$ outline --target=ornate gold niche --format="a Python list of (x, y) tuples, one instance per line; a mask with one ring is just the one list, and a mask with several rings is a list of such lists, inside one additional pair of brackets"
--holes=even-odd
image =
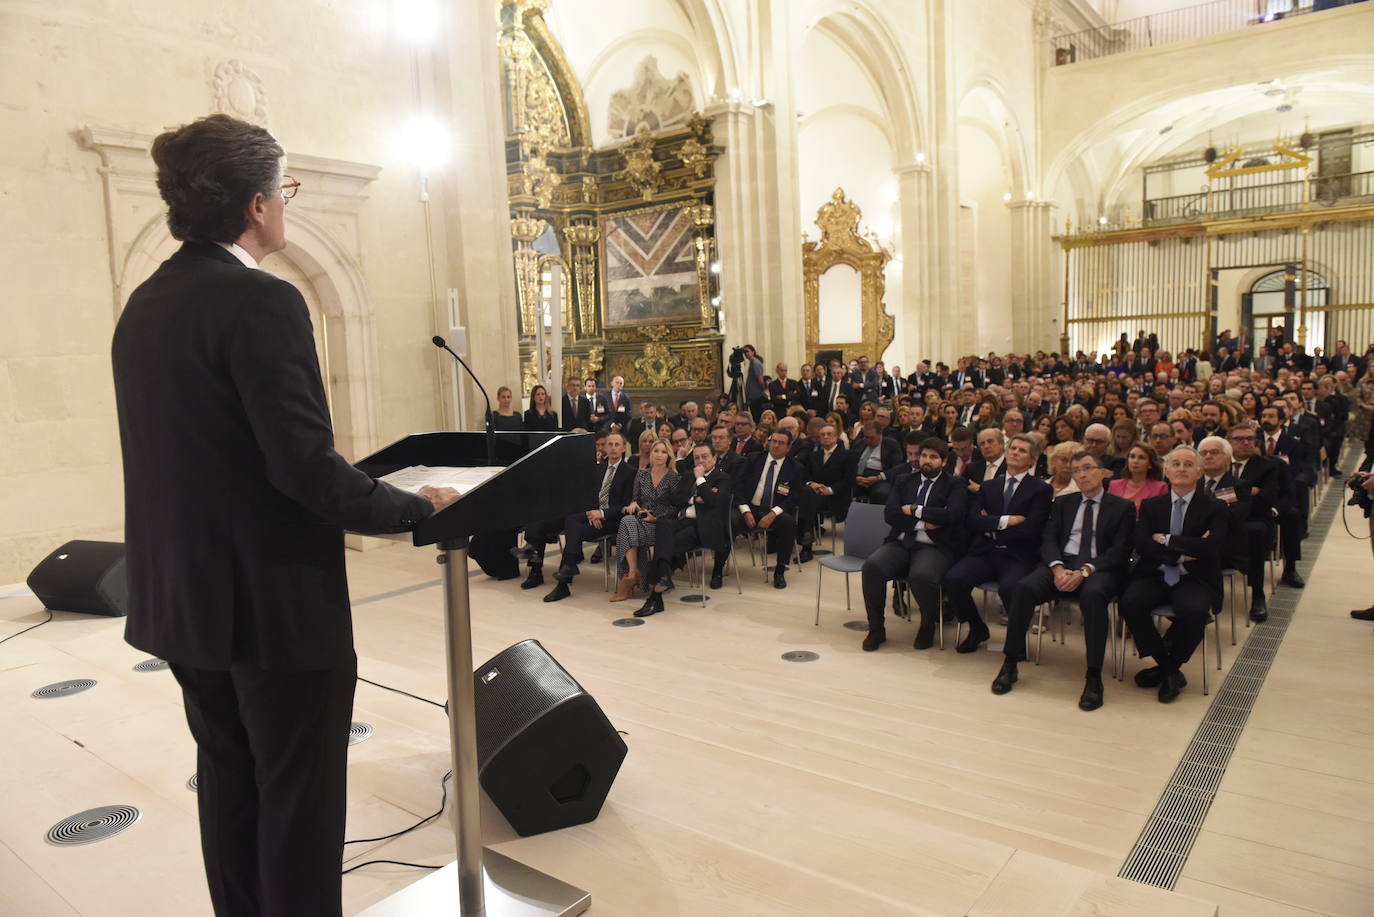
[[(520, 333), (519, 349), (525, 390), (535, 383), (536, 349), (547, 346), (542, 331), (541, 273), (552, 258), (564, 266), (562, 363), (565, 375), (622, 375), (633, 392), (714, 390), (724, 384), (719, 317), (713, 301), (719, 286), (711, 267), (715, 258), (714, 164), (723, 151), (713, 141), (710, 121), (700, 114), (664, 121), (658, 131), (643, 130), (598, 149), (593, 142), (585, 99), (566, 57), (542, 16), (554, 0), (498, 0), (508, 198), (512, 213), (512, 235)], [(684, 208), (690, 220), (699, 309), (661, 324), (633, 325), (608, 323), (604, 271), (606, 229), (617, 218), (673, 207)], [(552, 255), (549, 240), (557, 240), (558, 255)], [(691, 97), (678, 102), (690, 108)]]
[[(883, 249), (857, 233), (861, 212), (857, 204), (846, 199), (842, 188), (836, 188), (830, 201), (819, 208), (815, 221), (821, 232), (820, 242), (805, 240), (802, 245), (806, 336), (806, 353), (813, 354), (820, 349), (840, 349), (845, 361), (867, 354), (871, 364), (879, 360), (894, 338), (894, 317), (885, 311), (885, 266), (891, 257)], [(853, 342), (820, 341), (819, 336), (820, 312), (820, 277), (837, 264), (848, 265), (859, 273), (861, 281), (861, 341)]]

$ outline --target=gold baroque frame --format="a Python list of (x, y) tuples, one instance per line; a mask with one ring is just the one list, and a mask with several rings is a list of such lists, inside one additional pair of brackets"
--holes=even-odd
[[(880, 360), (895, 336), (894, 317), (885, 311), (885, 266), (891, 257), (886, 251), (858, 233), (861, 211), (858, 205), (846, 199), (842, 188), (836, 188), (830, 201), (819, 208), (815, 222), (822, 234), (819, 243), (804, 239), (802, 249), (806, 335), (806, 354), (813, 355), (820, 349), (840, 349), (843, 363), (862, 355), (869, 356), (870, 365)], [(861, 332), (863, 340), (856, 342), (819, 341), (819, 280), (824, 273), (837, 264), (845, 264), (856, 270), (861, 277)]]

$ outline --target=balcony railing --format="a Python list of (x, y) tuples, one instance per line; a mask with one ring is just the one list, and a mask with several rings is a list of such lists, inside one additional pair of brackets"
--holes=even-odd
[(1054, 62), (1058, 65), (1093, 59), (1265, 24), (1345, 4), (1350, 0), (1214, 0), (1207, 3), (1137, 18), (1053, 38)]
[(1207, 192), (1150, 199), (1143, 202), (1143, 213), (1145, 225), (1163, 225), (1198, 221), (1206, 219), (1227, 219), (1303, 209), (1305, 203), (1311, 208), (1330, 207), (1374, 200), (1374, 172), (1360, 172), (1341, 175), (1311, 178), (1309, 193), (1304, 187), (1307, 183), (1301, 180), (1212, 190), (1209, 197)]

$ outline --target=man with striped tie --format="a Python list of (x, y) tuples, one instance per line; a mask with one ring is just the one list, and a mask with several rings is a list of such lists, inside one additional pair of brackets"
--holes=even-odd
[[(1220, 559), (1227, 537), (1227, 506), (1198, 486), (1204, 470), (1197, 450), (1189, 446), (1178, 446), (1167, 456), (1165, 472), (1171, 486), (1167, 493), (1143, 500), (1134, 534), (1139, 560), (1120, 602), (1121, 615), (1133, 635), (1141, 658), (1151, 656), (1157, 665), (1139, 671), (1134, 678), (1139, 687), (1157, 688), (1160, 702), (1173, 702), (1187, 682), (1180, 670), (1202, 640), (1214, 607), (1220, 607), (1223, 594)], [(1163, 636), (1155, 628), (1151, 612), (1165, 604), (1172, 608), (1172, 624)]]

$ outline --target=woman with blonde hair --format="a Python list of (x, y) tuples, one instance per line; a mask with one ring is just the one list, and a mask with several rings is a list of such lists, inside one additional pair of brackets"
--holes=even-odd
[(647, 468), (649, 463), (649, 450), (653, 443), (659, 440), (660, 438), (655, 431), (646, 429), (640, 436), (636, 445), (636, 451), (639, 461), (639, 469)]
[(654, 546), (657, 520), (675, 510), (671, 499), (678, 486), (680, 476), (673, 468), (673, 453), (669, 441), (656, 437), (649, 445), (647, 452), (648, 465), (637, 472), (631, 502), (627, 505), (617, 533), (617, 552), (620, 559), (618, 571), (621, 577), (616, 592), (609, 599), (613, 602), (624, 601), (630, 597), (639, 578), (639, 548)]
[(1113, 456), (1122, 458), (1126, 457), (1130, 450), (1139, 440), (1139, 433), (1136, 423), (1128, 418), (1119, 418), (1112, 424), (1112, 442), (1108, 453)]
[(1162, 478), (1161, 462), (1152, 445), (1145, 443), (1136, 443), (1128, 450), (1122, 476), (1111, 481), (1107, 489), (1110, 494), (1130, 500), (1139, 514), (1141, 503), (1146, 499), (1168, 492), (1169, 486)]
[(1072, 457), (1083, 449), (1078, 442), (1066, 441), (1055, 445), (1048, 451), (1048, 469), (1050, 473), (1048, 480), (1053, 489), (1052, 498), (1056, 499), (1061, 496), (1080, 492), (1078, 487), (1072, 476)]

